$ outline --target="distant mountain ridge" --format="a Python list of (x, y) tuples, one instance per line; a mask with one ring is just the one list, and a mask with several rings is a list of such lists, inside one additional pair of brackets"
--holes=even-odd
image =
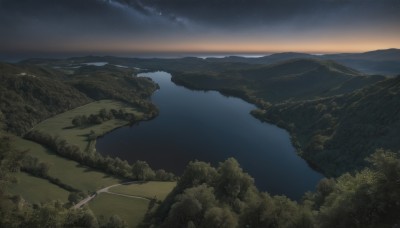
[(249, 58), (237, 56), (231, 56), (223, 58), (206, 58), (207, 61), (214, 62), (236, 62), (252, 64), (270, 64), (297, 58), (319, 59), (332, 60), (365, 73), (370, 74), (382, 74), (392, 76), (400, 73), (400, 49), (391, 48), (393, 49), (378, 50), (361, 53), (347, 53), (337, 54), (315, 55), (305, 53), (287, 52), (274, 54), (267, 56), (255, 58)]
[[(384, 76), (369, 76), (359, 71), (330, 60), (310, 58), (296, 58), (280, 61), (285, 58), (310, 56), (308, 54), (294, 53), (282, 53), (260, 58), (228, 57), (224, 59), (204, 59), (191, 57), (176, 59), (155, 59), (123, 58), (107, 56), (103, 57), (95, 56), (81, 57), (50, 61), (37, 59), (24, 61), (24, 63), (31, 63), (53, 67), (68, 66), (92, 62), (104, 62), (110, 65), (119, 65), (150, 70), (162, 70), (171, 73), (173, 82), (195, 89), (216, 90), (228, 94), (238, 96), (254, 103), (262, 103), (261, 100), (275, 103), (290, 99), (300, 100), (305, 99), (313, 99), (317, 97), (330, 96), (349, 92), (384, 79)], [(242, 62), (230, 62), (236, 59), (250, 61), (274, 59), (270, 64), (254, 64)]]
[(386, 78), (383, 76), (368, 76), (358, 71), (329, 60), (307, 59), (293, 59), (274, 64), (266, 65), (256, 65), (242, 69), (228, 69), (225, 71), (217, 73), (185, 72), (174, 73), (172, 79), (176, 83), (192, 88), (196, 89), (217, 90), (229, 94), (239, 96), (255, 103), (261, 99), (268, 102), (277, 103), (290, 99), (295, 100), (314, 99), (318, 97), (330, 96), (349, 92), (377, 82)]
[(353, 68), (365, 74), (377, 74), (389, 76), (394, 76), (400, 74), (400, 49), (392, 48), (391, 49), (377, 50), (360, 53), (348, 53), (334, 54), (316, 55), (304, 53), (290, 52), (277, 53), (266, 56), (253, 58), (237, 56), (229, 56), (222, 58), (211, 57), (203, 59), (195, 57), (175, 58), (134, 58), (106, 56), (96, 56), (76, 57), (65, 59), (30, 59), (22, 61), (20, 63), (39, 64), (66, 64), (74, 62), (80, 63), (94, 61), (105, 61), (111, 64), (119, 64), (129, 66), (142, 67), (142, 68), (158, 70), (181, 71), (224, 71), (227, 67), (231, 68), (235, 67), (236, 69), (250, 67), (246, 65), (252, 65), (256, 64), (263, 65), (267, 65), (298, 58), (309, 59), (332, 60), (348, 67)]

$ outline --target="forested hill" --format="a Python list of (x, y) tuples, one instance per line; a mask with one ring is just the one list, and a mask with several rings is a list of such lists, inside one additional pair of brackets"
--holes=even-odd
[(365, 158), (379, 148), (390, 149), (394, 151), (400, 151), (400, 76), (386, 80), (349, 94), (317, 100), (286, 103), (275, 105), (263, 111), (254, 111), (253, 114), (261, 120), (274, 123), (289, 130), (297, 147), (302, 156), (320, 169), (326, 174), (335, 176), (348, 171), (358, 170), (365, 166)]
[(237, 56), (231, 56), (223, 58), (208, 58), (205, 60), (212, 62), (230, 62), (254, 64), (272, 64), (293, 59), (300, 58), (330, 60), (335, 61), (346, 66), (356, 69), (364, 73), (371, 74), (382, 74), (392, 76), (396, 75), (400, 73), (400, 49), (393, 49), (377, 50), (361, 53), (349, 53), (335, 54), (315, 55), (304, 53), (287, 52), (283, 53), (278, 53), (266, 56), (254, 58), (249, 58)]
[(36, 66), (22, 66), (10, 64), (0, 63), (0, 79), (2, 83), (0, 85), (0, 115), (2, 115), (5, 123), (5, 129), (16, 134), (22, 134), (28, 130), (36, 123), (58, 113), (63, 112), (91, 101), (88, 97), (71, 86), (57, 79), (61, 76), (50, 73), (52, 72)]
[(114, 99), (137, 105), (147, 109), (155, 111), (156, 107), (146, 100), (157, 87), (154, 83), (145, 78), (132, 77), (134, 70), (129, 68), (123, 69), (113, 66), (78, 66), (75, 68), (64, 69), (52, 67), (26, 64), (27, 63), (16, 64), (0, 63), (0, 79), (2, 83), (0, 85), (0, 119), (3, 123), (2, 128), (10, 132), (21, 135), (27, 131), (35, 124), (47, 118), (85, 104), (94, 100), (105, 99)]
[(331, 61), (327, 61), (310, 59), (295, 59), (271, 65), (256, 65), (252, 68), (240, 69), (236, 70), (230, 69), (220, 73), (174, 73), (172, 79), (176, 83), (189, 87), (197, 89), (216, 90), (229, 94), (239, 96), (254, 103), (260, 103), (261, 100), (273, 103), (280, 102), (289, 99), (296, 100), (313, 99), (317, 97), (331, 96), (348, 92), (355, 90), (384, 79), (384, 76), (367, 76), (355, 70)]

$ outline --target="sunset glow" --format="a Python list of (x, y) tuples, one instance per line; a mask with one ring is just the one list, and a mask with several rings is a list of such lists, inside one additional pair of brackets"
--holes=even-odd
[(176, 0), (169, 2), (154, 0), (142, 9), (132, 1), (125, 1), (114, 0), (110, 1), (90, 0), (84, 2), (75, 0), (71, 1), (61, 1), (57, 4), (48, 0), (39, 0), (43, 3), (40, 8), (36, 1), (20, 1), (2, 0), (0, 4), (0, 27), (5, 33), (0, 44), (0, 57), (29, 55), (33, 56), (50, 55), (60, 53), (67, 55), (80, 54), (119, 55), (139, 56), (144, 53), (163, 54), (178, 54), (215, 53), (228, 54), (255, 53), (264, 54), (280, 52), (332, 53), (353, 52), (363, 52), (377, 49), (400, 48), (399, 2), (393, 0), (375, 1), (365, 0), (326, 1), (306, 0), (301, 3), (291, 0), (285, 0), (280, 3), (272, 1), (249, 1), (245, 8), (238, 2), (225, 0), (227, 5), (214, 6), (212, 2), (205, 1), (201, 3), (193, 0), (193, 4)]

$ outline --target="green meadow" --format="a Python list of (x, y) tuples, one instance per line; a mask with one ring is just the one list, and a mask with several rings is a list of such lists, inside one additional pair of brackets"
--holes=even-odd
[(164, 200), (166, 197), (172, 190), (176, 185), (176, 182), (167, 182), (151, 181), (149, 182), (136, 184), (122, 185), (117, 186), (109, 189), (110, 193), (111, 192), (128, 195), (137, 196), (138, 196), (151, 199), (155, 198), (158, 200)]
[(36, 125), (32, 130), (36, 130), (48, 133), (48, 134), (59, 137), (66, 140), (71, 144), (77, 145), (83, 151), (90, 151), (94, 149), (95, 143), (88, 140), (88, 136), (92, 131), (96, 133), (96, 135), (102, 135), (117, 128), (129, 124), (126, 120), (114, 119), (106, 121), (100, 124), (82, 127), (73, 127), (72, 122), (73, 118), (79, 115), (84, 115), (88, 116), (91, 114), (98, 114), (101, 109), (109, 110), (113, 109), (117, 110), (121, 109), (128, 113), (133, 113), (139, 119), (144, 115), (133, 107), (121, 102), (112, 100), (101, 100), (99, 101), (93, 102), (52, 117)]
[(15, 174), (17, 182), (10, 185), (9, 188), (10, 193), (21, 196), (27, 201), (31, 203), (41, 203), (50, 201), (54, 200), (58, 200), (65, 203), (68, 199), (69, 192), (55, 185), (44, 179), (39, 178), (35, 177), (23, 172), (19, 172)]
[[(155, 197), (159, 200), (163, 200), (172, 190), (176, 186), (176, 182), (161, 182), (153, 181), (140, 184), (121, 185), (111, 188), (110, 192), (120, 194), (129, 195), (123, 196), (106, 193), (98, 194), (88, 205), (98, 218), (107, 218), (113, 215), (117, 215), (128, 223), (129, 227), (135, 227), (142, 221), (147, 211), (150, 200), (144, 199), (140, 199), (129, 196), (136, 196), (151, 199)], [(11, 136), (14, 148), (21, 151), (26, 151), (28, 155), (38, 158), (42, 162), (49, 164), (49, 168), (48, 175), (59, 180), (63, 183), (81, 191), (88, 193), (96, 191), (103, 188), (123, 182), (124, 180), (109, 175), (58, 155), (51, 150), (35, 142), (15, 136)], [(79, 146), (82, 151), (93, 150), (95, 145), (95, 141), (88, 141), (88, 135), (92, 130), (98, 135), (102, 135), (114, 129), (128, 124), (128, 122), (123, 120), (113, 119), (99, 124), (86, 127), (74, 127), (71, 120), (78, 115), (84, 115), (97, 114), (103, 107), (107, 110), (114, 109), (118, 110), (122, 108), (125, 112), (132, 113), (140, 119), (143, 114), (121, 102), (109, 100), (101, 100), (74, 109), (55, 116), (44, 121), (35, 126), (32, 130), (38, 130), (63, 139), (72, 144)], [(18, 181), (9, 187), (10, 193), (20, 195), (29, 202), (36, 203), (58, 200), (64, 202), (68, 201), (69, 192), (55, 185), (44, 179), (35, 177), (25, 173), (21, 172), (16, 174), (16, 178)]]
[(96, 197), (89, 203), (89, 207), (94, 213), (98, 218), (104, 217), (107, 218), (113, 215), (117, 215), (122, 219), (127, 222), (129, 227), (136, 227), (143, 219), (146, 213), (150, 201), (143, 199), (131, 198), (123, 196), (114, 195), (106, 193), (101, 193)]
[(123, 180), (107, 175), (104, 173), (85, 166), (83, 166), (76, 162), (59, 156), (50, 150), (34, 142), (26, 140), (19, 138), (15, 138), (14, 142), (16, 149), (23, 150), (28, 150), (28, 154), (34, 157), (36, 157), (41, 161), (49, 164), (50, 166), (48, 173), (51, 177), (57, 178), (63, 183), (85, 192), (90, 191), (90, 192), (95, 191), (104, 187), (119, 183)]

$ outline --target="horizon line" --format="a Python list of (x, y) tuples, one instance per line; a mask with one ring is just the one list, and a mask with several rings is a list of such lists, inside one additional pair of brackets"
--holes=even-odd
[(221, 58), (233, 56), (241, 57), (254, 58), (272, 55), (272, 54), (291, 53), (295, 53), (315, 55), (344, 54), (359, 54), (377, 51), (400, 50), (400, 48), (394, 47), (389, 48), (373, 49), (358, 52), (346, 51), (306, 51), (260, 51), (256, 52), (228, 51), (225, 52), (221, 51), (186, 51), (182, 52), (178, 51), (147, 51), (133, 52), (129, 51), (125, 52), (98, 52), (94, 51), (80, 52), (69, 51), (61, 52), (42, 52), (38, 53), (32, 52), (16, 52), (12, 54), (2, 55), (0, 53), (0, 61), (7, 61), (16, 62), (31, 59), (42, 59), (46, 58), (59, 59), (64, 59), (78, 57), (106, 57), (141, 58), (182, 58), (189, 57), (206, 58), (208, 57)]

